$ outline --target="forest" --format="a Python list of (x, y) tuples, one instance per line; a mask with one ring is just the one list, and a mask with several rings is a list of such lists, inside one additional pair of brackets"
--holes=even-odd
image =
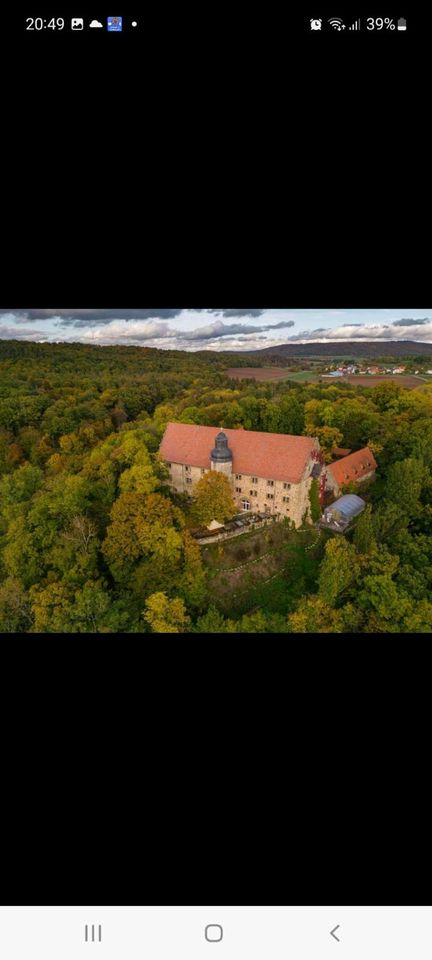
[[(234, 357), (206, 351), (197, 353), (134, 347), (0, 341), (0, 632), (5, 633), (402, 633), (431, 632), (432, 623), (432, 383), (409, 391), (392, 382), (356, 388), (345, 382), (314, 383), (231, 380), (226, 372)], [(158, 448), (168, 421), (317, 436), (328, 458), (334, 445), (356, 450), (368, 444), (378, 463), (377, 479), (365, 489), (366, 509), (346, 536), (324, 536), (312, 543), (310, 522), (303, 531), (288, 530), (287, 563), (273, 585), (257, 592), (258, 606), (244, 610), (229, 601), (229, 576), (223, 603), (212, 588), (212, 563), (192, 535), (198, 509), (205, 515), (205, 497), (195, 506), (169, 490), (166, 467), (158, 458)], [(218, 552), (220, 569), (228, 562), (223, 550)]]

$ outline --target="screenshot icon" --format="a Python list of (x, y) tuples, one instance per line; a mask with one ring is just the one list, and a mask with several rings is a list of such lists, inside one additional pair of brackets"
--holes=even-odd
[(83, 18), (72, 18), (71, 21), (71, 29), (74, 30), (83, 30), (84, 26), (84, 22)]
[(107, 17), (107, 28), (109, 32), (118, 32), (122, 31), (122, 17)]

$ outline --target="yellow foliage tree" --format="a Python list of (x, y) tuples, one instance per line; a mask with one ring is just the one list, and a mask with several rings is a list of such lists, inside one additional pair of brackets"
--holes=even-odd
[(196, 499), (192, 513), (194, 519), (199, 526), (206, 526), (214, 519), (222, 524), (233, 516), (236, 510), (230, 482), (226, 476), (215, 471), (209, 471), (197, 483), (194, 491)]
[(158, 592), (153, 594), (146, 600), (144, 617), (151, 627), (153, 632), (162, 633), (178, 633), (185, 632), (190, 624), (190, 618), (187, 616), (183, 600), (179, 598), (169, 599), (164, 592)]

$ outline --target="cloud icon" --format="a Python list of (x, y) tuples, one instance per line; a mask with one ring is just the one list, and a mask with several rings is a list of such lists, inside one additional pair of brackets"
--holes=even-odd
[(95, 19), (93, 19), (90, 23), (89, 27), (90, 26), (92, 28), (103, 28), (103, 24)]

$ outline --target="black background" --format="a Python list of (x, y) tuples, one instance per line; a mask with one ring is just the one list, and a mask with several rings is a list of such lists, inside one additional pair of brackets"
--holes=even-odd
[[(411, 11), (376, 9), (366, 15), (406, 16), (412, 31), (397, 36), (310, 35), (303, 14), (203, 6), (173, 11), (149, 8), (146, 31), (130, 35), (25, 35), (15, 13), (2, 26), (3, 147), (2, 294), (5, 306), (339, 306), (430, 307), (427, 37)], [(427, 777), (428, 751), (423, 749), (428, 699), (427, 637), (314, 638), (283, 642), (274, 637), (158, 639), (144, 646), (139, 638), (33, 638), (2, 639), (2, 902), (38, 904), (402, 904), (431, 902), (424, 869), (430, 842)], [(44, 15), (41, 6), (18, 16)]]

